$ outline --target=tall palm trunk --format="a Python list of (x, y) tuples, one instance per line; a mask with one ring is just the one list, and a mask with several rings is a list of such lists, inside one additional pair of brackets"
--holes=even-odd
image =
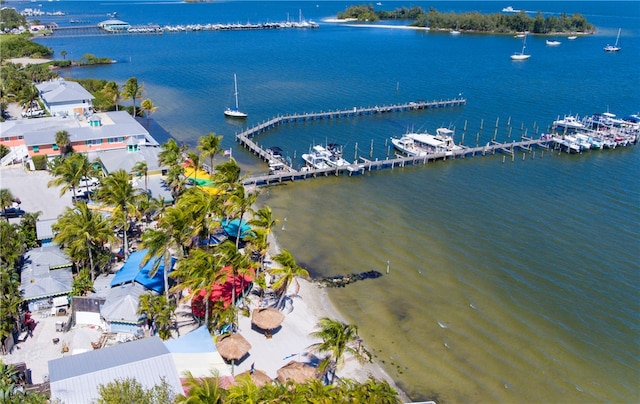
[(88, 239), (87, 241), (88, 253), (90, 261), (90, 270), (92, 284), (95, 281), (94, 268), (93, 256), (92, 251), (91, 244)]

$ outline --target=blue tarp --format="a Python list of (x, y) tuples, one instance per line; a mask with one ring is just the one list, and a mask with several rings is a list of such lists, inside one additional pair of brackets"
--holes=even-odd
[[(161, 293), (164, 291), (164, 260), (160, 258), (149, 260), (145, 266), (141, 268), (141, 264), (145, 255), (147, 254), (147, 250), (141, 250), (131, 254), (121, 269), (117, 272), (110, 285), (112, 287), (131, 282), (136, 282), (148, 289)], [(153, 278), (149, 278), (149, 273), (158, 259), (160, 262), (157, 272)], [(176, 260), (172, 256), (170, 272)]]
[(226, 218), (221, 221), (222, 227), (229, 237), (237, 237), (238, 233), (238, 226), (240, 226), (240, 238), (242, 239), (246, 237), (254, 235), (254, 234), (250, 227), (243, 219), (241, 223), (239, 219), (234, 219), (230, 221)]
[(206, 326), (202, 326), (197, 329), (176, 339), (165, 341), (165, 345), (171, 353), (193, 353), (212, 352), (216, 352), (217, 350), (212, 338)]

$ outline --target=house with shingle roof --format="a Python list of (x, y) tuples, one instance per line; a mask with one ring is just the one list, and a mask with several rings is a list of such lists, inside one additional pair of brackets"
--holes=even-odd
[(20, 273), (21, 283), (21, 290), (23, 298), (28, 305), (30, 311), (35, 311), (42, 310), (52, 307), (54, 298), (67, 295), (71, 292), (73, 279), (72, 270), (73, 263), (57, 245), (50, 245), (30, 250), (24, 254), (23, 259), (22, 268)]
[(36, 84), (36, 87), (38, 91), (45, 108), (51, 116), (76, 116), (88, 114), (93, 111), (92, 101), (95, 97), (77, 82), (69, 81), (60, 78)]

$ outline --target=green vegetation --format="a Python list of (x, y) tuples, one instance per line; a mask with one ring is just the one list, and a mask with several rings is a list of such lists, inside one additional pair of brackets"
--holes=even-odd
[(360, 21), (399, 20), (412, 20), (411, 26), (426, 27), (436, 30), (440, 29), (444, 30), (455, 29), (465, 31), (491, 33), (509, 33), (527, 31), (537, 34), (545, 34), (571, 32), (593, 33), (596, 29), (580, 14), (553, 16), (544, 17), (539, 11), (534, 17), (530, 17), (524, 11), (512, 14), (497, 13), (489, 14), (482, 14), (478, 12), (454, 13), (440, 13), (432, 6), (427, 13), (419, 7), (405, 8), (407, 7), (398, 8), (392, 11), (375, 11), (372, 5), (358, 5), (349, 7), (343, 12), (338, 14), (338, 18), (343, 19), (351, 18)]
[(116, 380), (108, 384), (99, 386), (99, 392), (100, 398), (93, 403), (96, 404), (119, 404), (124, 403), (147, 404), (164, 404), (173, 402), (175, 394), (171, 390), (170, 386), (163, 379), (160, 385), (147, 389), (142, 386), (137, 380), (128, 378), (123, 380)]
[(184, 395), (174, 396), (168, 384), (163, 380), (161, 384), (147, 389), (134, 379), (117, 380), (99, 387), (100, 398), (94, 402), (98, 404), (119, 404), (123, 402), (141, 404), (192, 403), (227, 404), (244, 403), (360, 403), (393, 404), (400, 402), (397, 392), (385, 381), (378, 381), (370, 377), (368, 381), (360, 383), (347, 379), (340, 380), (337, 384), (328, 386), (318, 379), (299, 384), (290, 382), (284, 383), (267, 384), (261, 387), (257, 387), (250, 377), (240, 378), (236, 385), (224, 389), (220, 386), (218, 377), (197, 378), (187, 373), (185, 385), (188, 392)]
[(26, 57), (39, 58), (47, 58), (53, 56), (53, 51), (49, 48), (31, 41), (30, 39), (31, 35), (27, 33), (23, 34), (17, 35), (0, 35), (0, 53), (2, 60), (14, 58)]
[(14, 9), (12, 8), (2, 8), (0, 11), (0, 31), (4, 32), (10, 30), (20, 27), (20, 26), (25, 27), (27, 26), (27, 22), (26, 17), (23, 16)]

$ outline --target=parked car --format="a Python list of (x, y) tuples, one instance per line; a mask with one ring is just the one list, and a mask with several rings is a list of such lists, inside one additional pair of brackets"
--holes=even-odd
[(88, 191), (80, 189), (76, 189), (75, 195), (72, 195), (72, 202), (81, 201), (88, 201), (93, 194), (93, 191)]
[(97, 178), (93, 177), (85, 177), (83, 176), (80, 181), (79, 186), (80, 188), (93, 187), (97, 186), (99, 184), (99, 180)]
[(0, 217), (13, 218), (22, 217), (25, 215), (25, 211), (21, 209), (13, 207), (9, 207), (11, 208), (6, 208), (4, 211), (0, 210)]

